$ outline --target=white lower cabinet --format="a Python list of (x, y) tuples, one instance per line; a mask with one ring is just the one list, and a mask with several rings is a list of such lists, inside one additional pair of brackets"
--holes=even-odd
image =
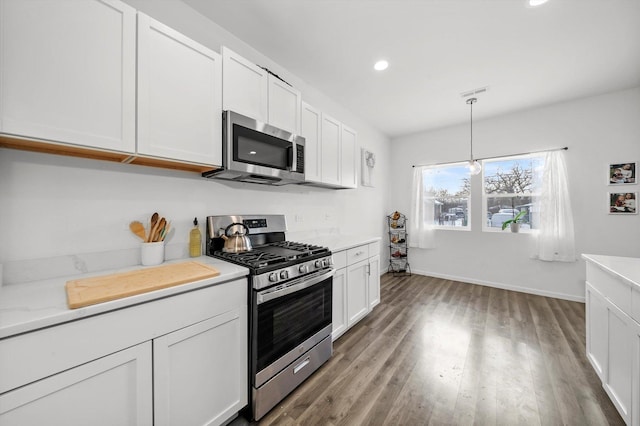
[(586, 349), (587, 357), (601, 380), (604, 389), (627, 425), (640, 426), (640, 319), (639, 290), (633, 285), (587, 261), (586, 303)]
[(372, 249), (370, 246), (369, 251), (370, 255), (369, 262), (368, 287), (368, 298), (369, 310), (371, 310), (380, 303), (380, 255), (373, 255)]
[(365, 316), (369, 312), (368, 299), (368, 271), (369, 264), (367, 259), (347, 267), (347, 313), (348, 327), (350, 327)]
[(346, 268), (337, 269), (333, 279), (332, 308), (332, 337), (334, 341), (339, 336), (346, 331), (347, 327), (346, 282)]
[(333, 259), (336, 270), (333, 281), (332, 332), (332, 339), (335, 340), (346, 331), (371, 312), (373, 308), (380, 302), (380, 269), (379, 242), (361, 245), (345, 250), (333, 253)]
[(248, 364), (247, 285), (246, 278), (204, 288), (0, 340), (0, 426), (45, 424), (70, 426), (99, 425), (112, 426), (145, 425), (219, 425), (225, 423), (246, 405), (248, 400), (247, 377)]
[(46, 378), (15, 390), (0, 395), (0, 422), (3, 426), (44, 425), (149, 425), (153, 424), (152, 409), (152, 357), (151, 342), (146, 342)]
[(156, 426), (183, 425), (204, 425), (221, 424), (242, 408), (247, 401), (241, 398), (246, 389), (247, 371), (246, 357), (247, 349), (247, 340), (240, 338), (244, 335), (242, 327), (247, 324), (240, 319), (248, 317), (246, 309), (234, 310), (153, 340), (154, 380), (154, 410)]

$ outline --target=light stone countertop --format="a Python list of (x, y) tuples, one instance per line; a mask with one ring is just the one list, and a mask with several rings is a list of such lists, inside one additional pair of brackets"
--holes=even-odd
[(640, 258), (635, 258), (614, 256), (587, 254), (582, 254), (582, 258), (596, 265), (602, 269), (620, 278), (630, 284), (640, 287)]
[(337, 252), (349, 249), (357, 246), (374, 242), (381, 241), (381, 237), (375, 237), (359, 235), (347, 235), (331, 234), (324, 236), (317, 236), (305, 239), (303, 242), (328, 247), (333, 252)]
[(132, 271), (146, 267), (140, 265), (114, 270), (110, 270), (71, 276), (54, 278), (27, 283), (13, 284), (0, 286), (0, 339), (54, 325), (102, 313), (209, 286), (247, 276), (249, 272), (246, 268), (206, 256), (196, 258), (181, 259), (163, 262), (163, 265), (191, 261), (197, 261), (214, 267), (220, 271), (220, 275), (212, 278), (197, 281), (85, 307), (76, 309), (69, 309), (67, 305), (65, 284), (68, 280), (85, 278)]

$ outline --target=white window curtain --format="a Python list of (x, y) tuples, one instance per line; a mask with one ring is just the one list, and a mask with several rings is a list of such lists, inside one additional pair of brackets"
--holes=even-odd
[(540, 208), (540, 227), (537, 240), (535, 257), (544, 261), (572, 262), (576, 260), (575, 251), (573, 216), (567, 179), (567, 170), (563, 151), (552, 151), (545, 154), (545, 165), (542, 180)]
[(434, 220), (434, 197), (426, 197), (423, 174), (425, 167), (414, 166), (413, 171), (413, 175), (411, 205), (411, 212), (409, 216), (409, 246), (426, 249), (435, 248), (434, 239), (434, 230), (433, 226)]

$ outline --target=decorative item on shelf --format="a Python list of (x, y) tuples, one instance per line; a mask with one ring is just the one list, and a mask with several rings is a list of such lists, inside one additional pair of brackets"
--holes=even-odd
[(408, 253), (408, 235), (406, 231), (407, 220), (405, 215), (397, 211), (387, 216), (389, 233), (389, 245), (390, 251), (389, 266), (388, 270), (395, 275), (398, 274), (406, 274), (411, 275), (410, 267), (407, 259)]
[(474, 160), (473, 153), (473, 103), (477, 102), (477, 98), (470, 98), (465, 102), (470, 105), (470, 151), (469, 170), (472, 175), (476, 175), (480, 173), (482, 169), (481, 164), (476, 160)]

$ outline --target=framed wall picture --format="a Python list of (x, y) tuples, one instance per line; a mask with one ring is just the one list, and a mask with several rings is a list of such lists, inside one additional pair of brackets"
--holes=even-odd
[(627, 162), (623, 163), (615, 163), (609, 164), (609, 168), (608, 179), (609, 185), (632, 184), (636, 183), (636, 178), (637, 162)]
[(637, 214), (637, 206), (638, 192), (612, 192), (608, 194), (609, 198), (609, 214)]

